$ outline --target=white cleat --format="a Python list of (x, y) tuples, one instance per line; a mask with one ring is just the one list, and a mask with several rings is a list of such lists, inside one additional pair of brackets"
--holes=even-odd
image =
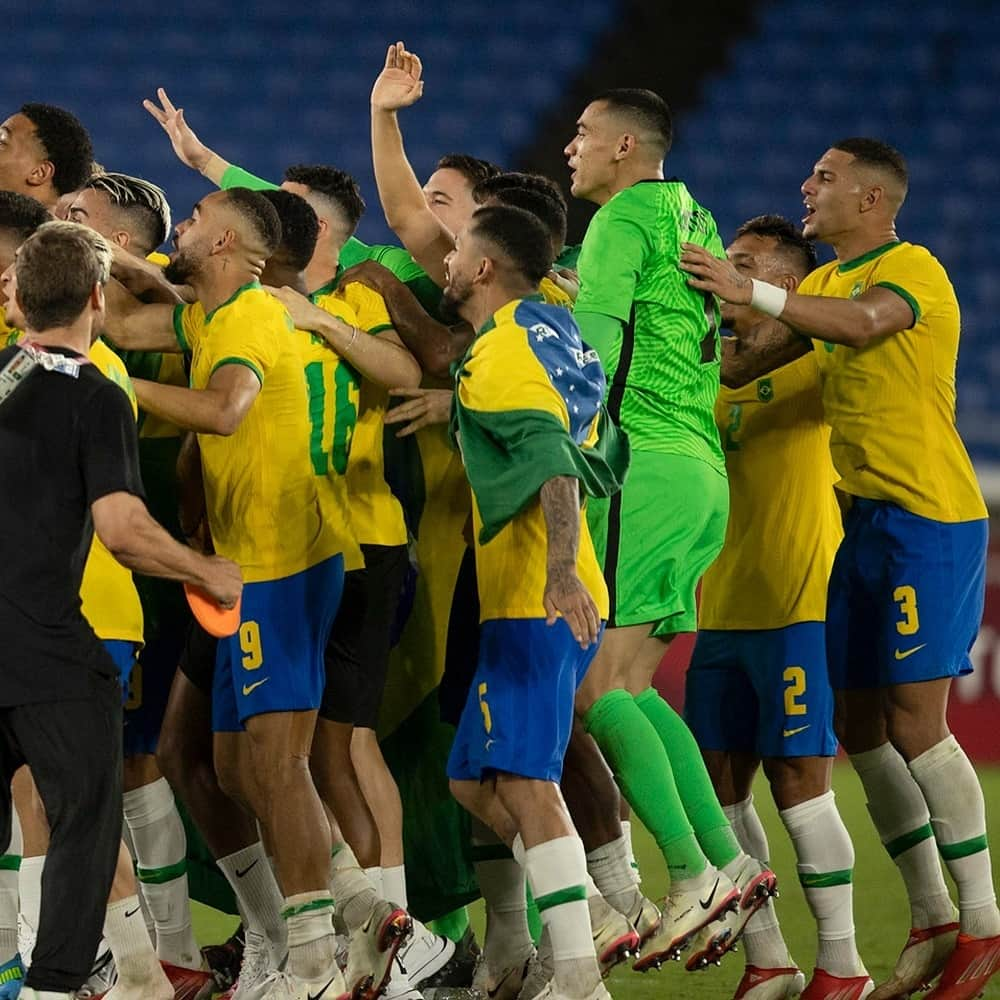
[(393, 961), (389, 979), (382, 996), (382, 1000), (423, 1000), (422, 994), (413, 985), (401, 960), (401, 955), (397, 954)]
[(606, 977), (616, 965), (638, 955), (640, 936), (628, 918), (610, 905), (602, 896), (598, 895), (588, 899), (595, 951), (601, 971), (602, 977)]
[[(550, 981), (545, 987), (542, 992), (537, 995), (536, 1000), (571, 1000), (567, 995), (560, 993), (555, 985), (554, 981)], [(585, 997), (581, 998), (571, 998), (574, 1000), (611, 1000), (611, 996), (603, 982), (596, 986), (592, 992)]]
[(637, 890), (632, 906), (625, 915), (638, 934), (640, 941), (640, 947), (658, 931), (661, 923), (661, 914), (659, 908), (650, 900)]
[(354, 1000), (375, 1000), (382, 992), (390, 977), (394, 958), (412, 931), (412, 921), (406, 911), (384, 900), (376, 900), (364, 925), (351, 933), (346, 978), (347, 988)]
[(879, 985), (870, 996), (870, 1000), (903, 1000), (915, 991), (929, 989), (931, 984), (940, 974), (956, 946), (959, 924), (955, 922), (924, 929), (911, 929), (908, 939), (896, 963), (891, 978)]
[(796, 967), (771, 968), (765, 969), (748, 964), (734, 996), (734, 1000), (793, 1000), (801, 995), (806, 985), (804, 974)]
[(456, 947), (454, 942), (443, 936), (435, 934), (419, 921), (413, 919), (413, 936), (399, 948), (398, 958), (409, 981), (415, 987), (435, 975), (445, 967), (455, 954)]
[(287, 972), (277, 971), (271, 973), (262, 985), (265, 989), (260, 995), (262, 1000), (343, 1000), (346, 996), (344, 976), (338, 966), (334, 965), (331, 977), (325, 981), (313, 982), (304, 980)]
[(269, 943), (265, 937), (258, 932), (246, 931), (245, 946), (239, 976), (234, 986), (222, 996), (222, 1000), (260, 1000), (264, 994), (265, 984), (270, 976), (277, 972)]

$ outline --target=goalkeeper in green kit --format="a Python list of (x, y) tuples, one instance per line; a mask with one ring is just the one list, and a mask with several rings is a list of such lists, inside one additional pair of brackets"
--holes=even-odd
[(720, 376), (719, 306), (714, 297), (691, 290), (677, 264), (683, 242), (696, 243), (723, 257), (723, 249), (712, 215), (695, 201), (681, 181), (663, 179), (663, 161), (673, 138), (668, 105), (650, 90), (612, 90), (592, 100), (577, 122), (577, 133), (566, 148), (573, 195), (599, 204), (585, 237), (578, 264), (581, 286), (574, 313), (585, 342), (598, 352), (607, 374), (609, 413), (630, 438), (633, 462), (622, 492), (610, 500), (588, 502), (588, 522), (610, 591), (611, 611), (603, 643), (577, 695), (577, 712), (609, 763), (625, 797), (659, 845), (672, 879), (660, 926), (634, 967), (643, 971), (691, 947), (686, 968), (701, 969), (730, 949), (756, 911), (767, 905), (775, 887), (775, 875), (743, 852), (717, 799), (691, 731), (650, 684), (672, 636), (697, 629), (695, 593), (698, 580), (723, 547), (729, 504), (725, 466), (713, 414)]

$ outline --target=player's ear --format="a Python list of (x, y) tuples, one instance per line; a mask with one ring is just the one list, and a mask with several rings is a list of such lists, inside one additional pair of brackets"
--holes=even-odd
[(620, 137), (615, 154), (615, 159), (620, 160), (631, 154), (636, 145), (636, 137), (629, 133), (625, 133)]
[(488, 282), (492, 278), (495, 268), (493, 260), (488, 257), (483, 257), (473, 279), (473, 283), (477, 283)]
[(235, 244), (237, 237), (235, 230), (231, 229), (225, 229), (217, 237), (212, 245), (210, 253), (217, 254), (227, 250)]
[(51, 180), (54, 175), (54, 166), (51, 161), (47, 160), (37, 162), (29, 173), (26, 179), (27, 183), (31, 186), (42, 186)]
[(793, 292), (796, 290), (800, 280), (793, 274), (789, 273), (781, 276), (781, 278), (775, 283), (782, 288), (787, 292)]
[(130, 235), (125, 230), (119, 230), (112, 234), (111, 239), (114, 243), (123, 249), (127, 249), (130, 241)]
[(881, 204), (884, 196), (884, 189), (880, 186), (872, 186), (865, 190), (862, 195), (860, 210), (862, 214), (871, 211)]

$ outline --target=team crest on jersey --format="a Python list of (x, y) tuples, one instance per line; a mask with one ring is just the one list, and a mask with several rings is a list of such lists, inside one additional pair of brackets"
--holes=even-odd
[(757, 396), (759, 401), (763, 403), (768, 403), (774, 398), (774, 392), (771, 378), (763, 378), (757, 381)]
[(852, 300), (861, 295), (864, 290), (864, 283), (860, 280), (855, 282), (850, 291), (849, 296)]

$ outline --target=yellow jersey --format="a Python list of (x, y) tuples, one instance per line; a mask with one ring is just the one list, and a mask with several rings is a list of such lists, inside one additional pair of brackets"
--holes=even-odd
[(22, 332), (15, 327), (7, 323), (6, 314), (3, 306), (0, 306), (0, 346), (5, 347), (15, 345), (20, 338)]
[[(555, 418), (582, 450), (594, 447), (598, 439), (598, 424), (604, 389), (603, 373), (597, 382), (583, 374), (586, 362), (599, 370), (596, 356), (573, 355), (575, 325), (569, 315), (547, 305), (537, 305), (528, 300), (515, 300), (501, 308), (478, 335), (459, 372), (457, 382), (458, 406), (478, 415), (485, 426), (495, 426), (494, 441), (524, 442), (520, 420), (537, 414)], [(538, 493), (490, 539), (483, 543), (483, 524), (476, 480), (472, 477), (472, 506), (481, 621), (546, 617), (543, 598), (547, 577), (548, 534)], [(597, 605), (602, 620), (609, 615), (609, 594), (596, 556), (582, 504), (576, 572)], [(458, 439), (468, 470), (474, 442)], [(535, 474), (526, 462), (526, 475)]]
[(955, 292), (942, 265), (925, 248), (896, 240), (845, 263), (832, 262), (811, 273), (798, 288), (800, 294), (853, 299), (873, 287), (886, 287), (901, 296), (913, 310), (913, 324), (906, 330), (878, 339), (859, 349), (817, 341), (815, 345), (823, 380), (823, 400), (826, 419), (831, 426), (831, 453), (839, 476), (838, 489), (855, 496), (891, 502), (914, 514), (942, 522), (958, 522), (985, 518), (988, 514), (971, 463), (955, 425), (955, 373), (960, 332), (960, 314)]
[[(80, 592), (82, 603), (82, 611), (96, 634), (101, 640), (120, 640), (143, 643), (144, 620), (142, 606), (130, 571), (115, 559), (95, 534), (85, 566)], [(138, 416), (135, 392), (123, 361), (99, 338), (91, 345), (90, 360), (99, 371), (122, 388), (128, 397), (134, 414)]]
[[(408, 544), (408, 534), (402, 506), (388, 484), (385, 474), (383, 435), (387, 432), (383, 420), (389, 401), (388, 390), (364, 378), (361, 382), (357, 421), (354, 430), (347, 470), (347, 487), (351, 505), (352, 524), (358, 541), (361, 545), (397, 546)], [(356, 315), (358, 328), (373, 335), (393, 328), (383, 296), (366, 286), (354, 282), (342, 288), (338, 287), (339, 275), (329, 283), (311, 294), (310, 299), (322, 308), (332, 311), (336, 301), (348, 303)]]
[(232, 363), (248, 367), (260, 381), (261, 389), (237, 430), (230, 436), (199, 434), (209, 527), (217, 552), (240, 564), (246, 583), (280, 579), (303, 571), (338, 553), (338, 536), (323, 517), (309, 454), (310, 427), (307, 394), (300, 353), (290, 335), (294, 325), (281, 303), (253, 281), (239, 288), (230, 299), (206, 315), (203, 304), (178, 305), (174, 313), (174, 328), (181, 348), (192, 353), (190, 384), (193, 389), (205, 389), (216, 369)]
[[(303, 364), (308, 397), (309, 435), (309, 454), (325, 519), (340, 537), (346, 570), (360, 569), (365, 565), (352, 524), (346, 477), (359, 403), (359, 379), (356, 373), (320, 336), (297, 328), (294, 333)], [(333, 296), (326, 296), (320, 307), (352, 326), (358, 326), (357, 316), (347, 303)]]
[(827, 586), (833, 559), (842, 536), (841, 518), (833, 487), (837, 478), (829, 452), (830, 430), (824, 419), (819, 367), (812, 353), (738, 389), (721, 388), (715, 410), (730, 485), (730, 511), (723, 551), (702, 577), (699, 628), (710, 630), (756, 630), (781, 628), (800, 622), (825, 620)]
[(573, 299), (550, 278), (544, 277), (538, 287), (539, 294), (542, 296), (543, 301), (551, 305), (561, 306), (566, 308), (572, 310), (574, 303)]

